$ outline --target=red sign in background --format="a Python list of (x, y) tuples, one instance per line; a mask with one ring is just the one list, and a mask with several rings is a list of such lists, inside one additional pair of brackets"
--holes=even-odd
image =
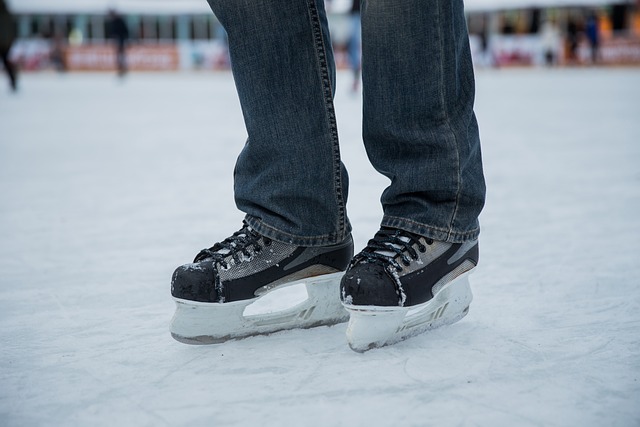
[[(179, 56), (177, 46), (172, 45), (137, 45), (131, 46), (126, 49), (126, 62), (128, 70), (141, 71), (170, 71), (179, 69)], [(114, 70), (117, 68), (116, 57), (116, 48), (112, 45), (88, 45), (84, 46), (69, 46), (64, 49), (65, 64), (67, 69), (71, 71), (85, 71)]]

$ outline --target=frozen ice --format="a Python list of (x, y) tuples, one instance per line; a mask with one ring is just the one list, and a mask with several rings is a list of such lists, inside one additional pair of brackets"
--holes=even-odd
[[(631, 426), (640, 424), (640, 262), (638, 214), (640, 205), (640, 74), (637, 69), (480, 70), (477, 75), (477, 104), (488, 187), (487, 205), (481, 217), (480, 266), (470, 279), (475, 299), (463, 321), (385, 348), (358, 355), (347, 347), (344, 325), (286, 332), (209, 346), (189, 346), (173, 341), (167, 328), (175, 307), (168, 290), (173, 269), (240, 228), (242, 215), (235, 210), (232, 191), (232, 169), (246, 137), (230, 73), (130, 74), (123, 82), (110, 74), (23, 74), (17, 95), (0, 86), (0, 426), (292, 426), (423, 426)], [(360, 140), (360, 98), (350, 94), (350, 74), (339, 74), (336, 100), (343, 158), (350, 172), (349, 212), (358, 251), (377, 230), (381, 217), (378, 198), (388, 181), (370, 167)]]

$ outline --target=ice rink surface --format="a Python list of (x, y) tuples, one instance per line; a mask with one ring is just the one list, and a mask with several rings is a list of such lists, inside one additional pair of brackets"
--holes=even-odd
[[(121, 81), (111, 74), (24, 74), (17, 95), (0, 88), (0, 426), (546, 426), (639, 426), (640, 418), (640, 70), (568, 69), (562, 70), (480, 70), (477, 74), (477, 110), (481, 131), (488, 189), (487, 205), (482, 215), (481, 264), (470, 280), (475, 296), (469, 315), (458, 323), (383, 349), (357, 355), (346, 346), (345, 325), (279, 333), (211, 346), (188, 346), (172, 340), (167, 329), (174, 307), (168, 287), (173, 269), (239, 228), (242, 216), (233, 205), (232, 171), (246, 134), (230, 74), (134, 74)], [(349, 74), (338, 74), (337, 105), (343, 158), (351, 174), (349, 209), (358, 251), (377, 229), (382, 214), (377, 200), (387, 181), (370, 167), (360, 140), (360, 99), (349, 94)]]

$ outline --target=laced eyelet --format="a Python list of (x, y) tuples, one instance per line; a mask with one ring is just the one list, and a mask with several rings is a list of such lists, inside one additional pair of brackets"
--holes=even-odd
[(410, 266), (411, 263), (407, 260), (403, 260), (402, 263), (403, 261), (403, 265), (408, 266), (406, 267)]
[(418, 248), (419, 252), (424, 253), (425, 253), (427, 249), (425, 245), (420, 244)]

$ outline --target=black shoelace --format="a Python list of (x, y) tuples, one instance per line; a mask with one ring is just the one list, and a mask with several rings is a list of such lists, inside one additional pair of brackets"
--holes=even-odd
[(252, 257), (249, 248), (253, 248), (254, 253), (259, 253), (262, 249), (262, 245), (258, 242), (262, 238), (265, 247), (271, 245), (271, 240), (262, 236), (244, 223), (243, 227), (228, 238), (207, 249), (201, 250), (195, 258), (193, 262), (197, 262), (210, 259), (215, 263), (219, 263), (224, 268), (228, 268), (228, 263), (224, 260), (230, 256), (237, 263), (241, 262), (240, 255), (244, 255), (245, 259)]
[[(405, 266), (409, 266), (411, 262), (419, 259), (418, 253), (414, 247), (416, 245), (419, 252), (424, 253), (427, 249), (425, 245), (420, 242), (420, 236), (402, 230), (387, 228), (381, 228), (368, 243), (366, 248), (359, 254), (359, 258), (366, 260), (366, 262), (376, 263), (386, 268), (390, 267), (399, 272), (404, 268), (399, 264), (401, 263)], [(427, 245), (433, 244), (433, 239), (425, 239)]]

